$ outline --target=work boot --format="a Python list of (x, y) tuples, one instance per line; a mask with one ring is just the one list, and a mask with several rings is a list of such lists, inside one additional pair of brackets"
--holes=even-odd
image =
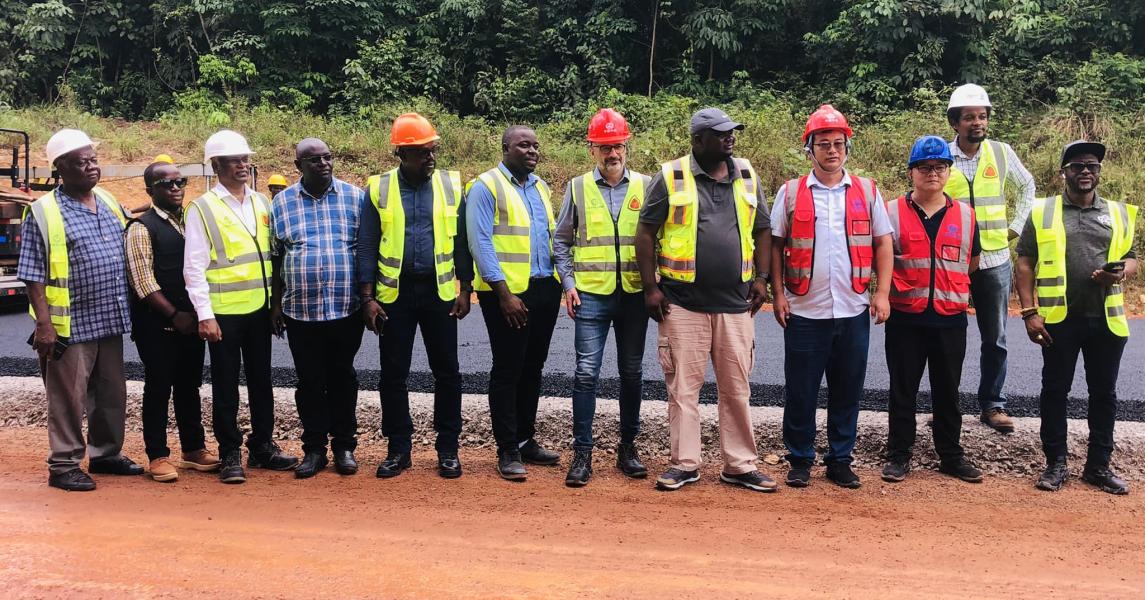
[(1066, 457), (1058, 457), (1048, 462), (1046, 469), (1041, 474), (1036, 482), (1035, 487), (1045, 491), (1058, 491), (1065, 483), (1069, 475)]
[(592, 450), (576, 449), (572, 461), (566, 476), (565, 484), (570, 487), (581, 487), (587, 484), (592, 474)]
[(236, 449), (227, 453), (222, 457), (220, 470), (219, 473), (220, 479), (223, 483), (234, 484), (244, 483), (246, 481), (241, 459), (241, 452)]
[(498, 449), (498, 457), (497, 470), (499, 475), (504, 479), (512, 481), (524, 481), (527, 477), (527, 471), (522, 460), (521, 451), (514, 449)]
[(1082, 480), (1096, 487), (1105, 492), (1116, 495), (1123, 495), (1128, 494), (1129, 490), (1126, 482), (1111, 471), (1108, 466), (1095, 467), (1091, 467), (1087, 465), (1082, 474)]
[(178, 477), (178, 471), (171, 462), (168, 457), (160, 457), (150, 461), (148, 471), (153, 479), (158, 482), (174, 482)]
[(251, 468), (262, 468), (270, 470), (282, 471), (293, 470), (299, 464), (299, 459), (286, 453), (273, 441), (255, 448), (248, 448), (248, 457), (247, 466)]
[(525, 462), (542, 466), (554, 465), (559, 462), (559, 454), (546, 449), (540, 445), (533, 439), (529, 439), (524, 445), (520, 447), (519, 453)]
[(1014, 424), (1012, 419), (1003, 408), (994, 408), (983, 411), (981, 418), (981, 422), (1001, 433), (1012, 433), (1014, 430)]
[(627, 476), (633, 478), (645, 478), (647, 475), (647, 468), (640, 460), (634, 443), (620, 443), (617, 448), (617, 457), (616, 466)]
[(192, 452), (183, 452), (182, 459), (174, 465), (180, 468), (191, 469), (202, 472), (213, 472), (219, 469), (221, 464), (219, 458), (207, 449), (203, 448)]

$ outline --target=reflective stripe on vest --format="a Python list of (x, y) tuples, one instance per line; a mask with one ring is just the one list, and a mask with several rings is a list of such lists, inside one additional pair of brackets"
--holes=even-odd
[[(680, 282), (694, 282), (696, 277), (696, 258), (699, 200), (694, 176), (691, 171), (691, 155), (661, 165), (661, 171), (667, 187), (669, 208), (667, 219), (659, 231), (658, 248), (658, 267), (661, 276)], [(741, 251), (740, 262), (742, 281), (750, 281), (753, 274), (753, 257), (754, 249), (753, 228), (757, 207), (758, 176), (747, 159), (733, 158), (733, 164), (738, 174), (732, 181)]]
[[(528, 288), (531, 272), (531, 218), (525, 199), (500, 169), (495, 167), (477, 177), (493, 196), (495, 203), (492, 238), (493, 245), (507, 286), (513, 294), (523, 293)], [(548, 185), (539, 178), (536, 185), (547, 213), (548, 221), (550, 258), (552, 251), (552, 236), (555, 224)], [(489, 291), (493, 288), (481, 278), (479, 269), (475, 268), (474, 289), (478, 291)]]
[(1008, 226), (1004, 190), (1008, 167), (1004, 145), (999, 142), (989, 140), (980, 146), (977, 168), (972, 184), (957, 168), (951, 168), (949, 179), (944, 191), (954, 199), (966, 202), (974, 208), (982, 251), (986, 252), (1000, 250), (1008, 247)]
[(262, 194), (255, 192), (251, 194), (257, 230), (252, 234), (236, 212), (211, 190), (190, 203), (188, 208), (199, 211), (210, 245), (210, 260), (205, 271), (213, 313), (227, 315), (249, 314), (270, 305), (272, 267), (270, 257), (269, 203)]
[(890, 304), (897, 310), (908, 313), (922, 313), (932, 301), (935, 313), (948, 316), (964, 312), (968, 309), (970, 297), (969, 269), (973, 244), (974, 221), (972, 209), (964, 203), (955, 200), (949, 204), (939, 228), (938, 238), (932, 241), (920, 218), (904, 195), (887, 205), (889, 218), (894, 230), (892, 234), (894, 254), (893, 284), (890, 289)]
[(642, 286), (635, 256), (635, 235), (640, 212), (645, 196), (645, 176), (630, 170), (627, 191), (617, 219), (613, 220), (612, 215), (591, 172), (575, 178), (569, 183), (577, 217), (577, 229), (573, 247), (573, 268), (576, 288), (581, 291), (605, 295), (613, 294), (619, 276), (624, 293), (641, 292)]
[[(51, 322), (58, 336), (66, 338), (70, 336), (70, 299), (69, 278), (70, 268), (65, 227), (59, 204), (54, 190), (41, 196), (25, 210), (25, 214), (30, 211), (44, 242), (45, 262), (48, 266), (45, 287), (45, 296)], [(127, 218), (122, 208), (111, 193), (96, 186), (92, 192), (119, 220), (122, 226), (126, 226)], [(33, 308), (29, 302), (29, 313), (34, 320), (36, 316)]]
[[(376, 288), (376, 297), (380, 302), (391, 303), (397, 300), (399, 293), (399, 282), (405, 250), (405, 214), (398, 181), (398, 168), (381, 175), (371, 176), (368, 181), (371, 200), (379, 215), (381, 233)], [(454, 261), (454, 239), (457, 234), (457, 222), (462, 190), (459, 171), (436, 170), (431, 179), (433, 198), (432, 216), (434, 237), (434, 253), (435, 271), (438, 295), (443, 301), (452, 301), (457, 297), (456, 275)]]
[[(787, 233), (784, 250), (784, 285), (793, 295), (802, 296), (808, 293), (813, 275), (815, 244), (815, 205), (812, 191), (806, 184), (808, 175), (790, 180), (786, 183), (785, 201)], [(852, 290), (859, 294), (866, 293), (871, 278), (873, 257), (872, 214), (872, 203), (877, 196), (875, 182), (871, 179), (849, 175), (851, 184), (847, 185), (845, 200), (845, 231), (851, 265)]]
[[(1044, 318), (1046, 323), (1061, 323), (1066, 317), (1068, 312), (1066, 298), (1066, 234), (1063, 222), (1063, 200), (1060, 195), (1036, 200), (1031, 211), (1031, 221), (1035, 229), (1038, 248), (1038, 259), (1035, 283), (1040, 315)], [(1138, 206), (1105, 200), (1112, 231), (1112, 236), (1107, 258), (1108, 262), (1120, 261), (1133, 247), (1134, 230)], [(1107, 325), (1112, 333), (1121, 337), (1129, 337), (1129, 328), (1125, 312), (1123, 291), (1121, 285), (1113, 285), (1106, 292), (1104, 307)]]

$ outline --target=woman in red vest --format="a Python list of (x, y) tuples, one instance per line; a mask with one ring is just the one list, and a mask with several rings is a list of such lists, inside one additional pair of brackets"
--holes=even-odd
[(966, 459), (960, 444), (961, 416), (958, 393), (966, 347), (967, 311), (970, 298), (970, 273), (977, 269), (981, 250), (972, 207), (943, 193), (953, 161), (948, 145), (938, 136), (923, 136), (913, 144), (908, 165), (913, 191), (887, 204), (893, 230), (894, 266), (890, 296), (891, 312), (885, 336), (887, 362), (890, 378), (888, 460), (881, 477), (888, 482), (903, 481), (910, 469), (911, 455), (916, 433), (916, 401), (922, 374), (929, 363), (935, 449), (940, 458), (939, 471), (968, 482), (980, 483), (983, 474)]

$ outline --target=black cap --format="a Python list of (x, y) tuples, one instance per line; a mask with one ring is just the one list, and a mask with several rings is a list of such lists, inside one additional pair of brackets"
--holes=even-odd
[(1061, 157), (1060, 166), (1063, 166), (1069, 162), (1071, 158), (1081, 154), (1092, 154), (1096, 156), (1099, 162), (1104, 160), (1106, 152), (1106, 148), (1102, 143), (1082, 140), (1076, 140), (1067, 144), (1063, 149)]
[(691, 125), (690, 130), (693, 135), (707, 129), (711, 129), (718, 132), (724, 132), (732, 130), (744, 130), (744, 125), (733, 120), (723, 111), (717, 108), (705, 108), (694, 113), (691, 119)]

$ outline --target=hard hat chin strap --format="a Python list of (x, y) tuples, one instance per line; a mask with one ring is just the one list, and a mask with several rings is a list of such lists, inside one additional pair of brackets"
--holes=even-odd
[(815, 156), (813, 151), (808, 145), (807, 149), (807, 153), (810, 158), (817, 168), (827, 173), (835, 173), (844, 169), (846, 163), (849, 158), (849, 152), (845, 154), (839, 166), (835, 169), (828, 169), (822, 166)]

